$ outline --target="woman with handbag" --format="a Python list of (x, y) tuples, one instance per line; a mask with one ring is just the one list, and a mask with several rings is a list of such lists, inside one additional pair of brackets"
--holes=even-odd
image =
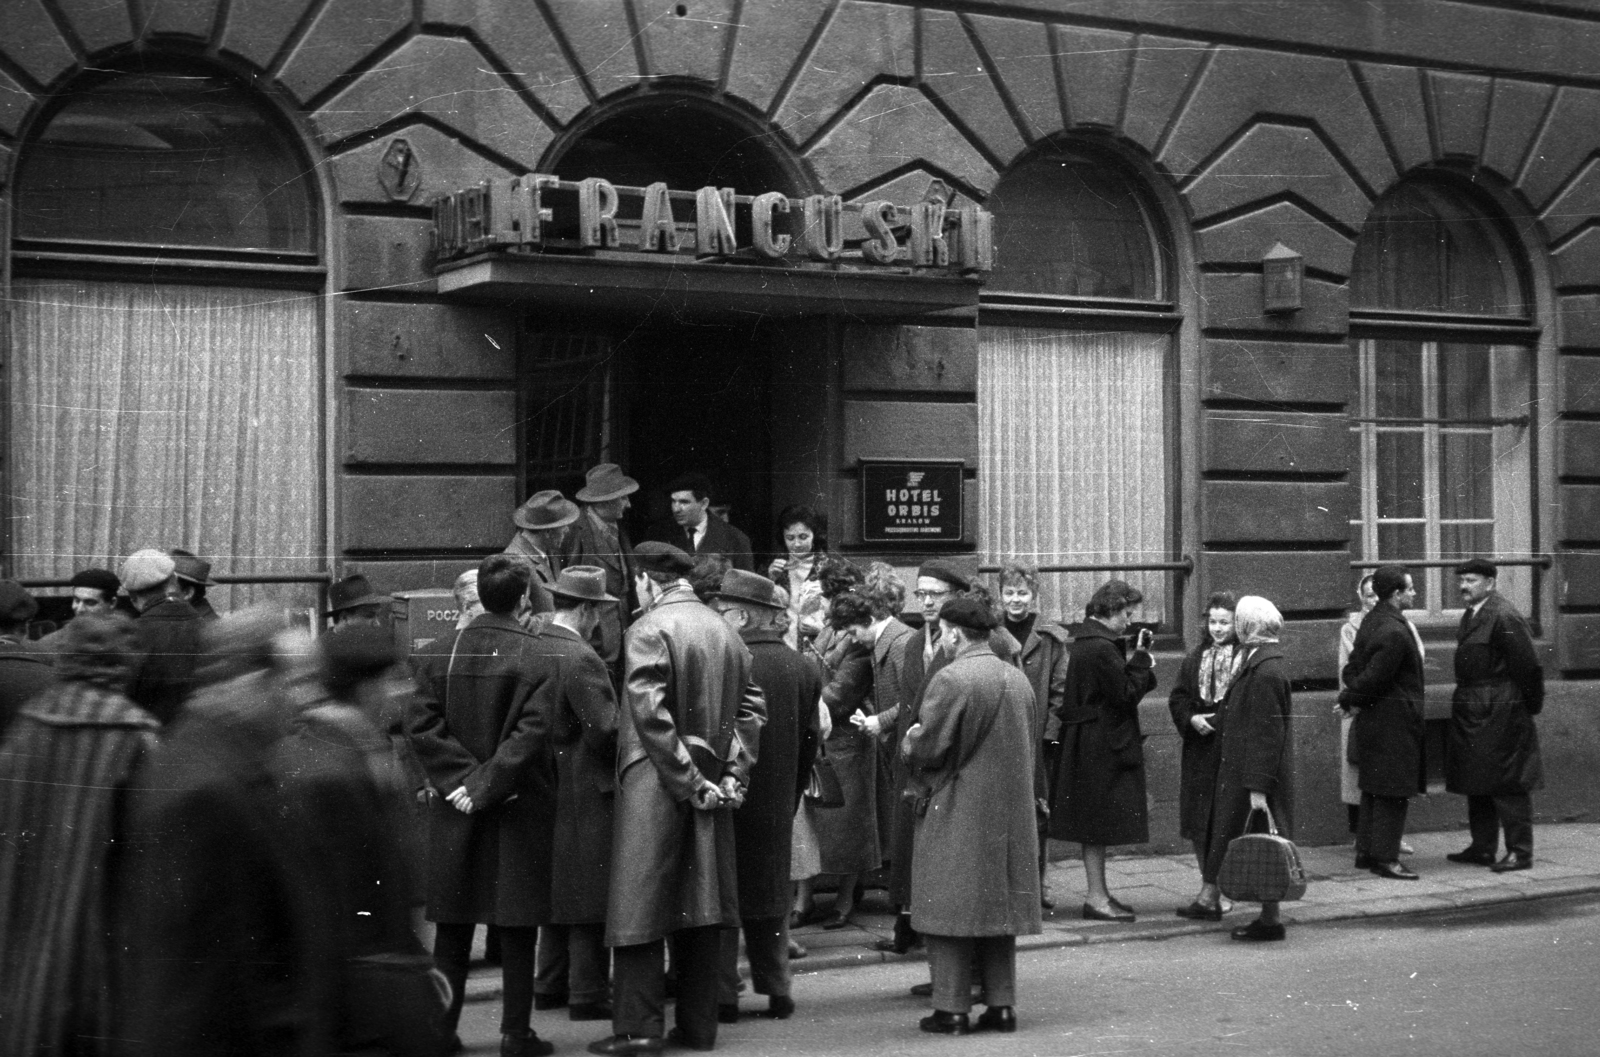
[[(1215, 891), (1230, 841), (1250, 831), (1253, 817), (1272, 827), (1271, 804), (1279, 787), (1291, 698), (1287, 663), (1278, 643), (1283, 617), (1271, 602), (1259, 596), (1245, 596), (1239, 600), (1233, 616), (1239, 656), (1234, 677), (1211, 724), (1219, 741), (1216, 777), (1211, 797), (1202, 864), (1202, 881)], [(1285, 938), (1277, 901), (1265, 901), (1257, 919), (1232, 931), (1231, 938), (1241, 941), (1277, 941)]]
[[(1181, 740), (1179, 815), (1180, 836), (1192, 842), (1199, 866), (1204, 875), (1208, 833), (1220, 756), (1220, 709), (1233, 679), (1241, 653), (1234, 631), (1236, 596), (1231, 592), (1213, 592), (1206, 605), (1207, 633), (1205, 641), (1187, 656), (1169, 697), (1169, 709)], [(1224, 911), (1215, 877), (1203, 881), (1199, 894), (1189, 905), (1177, 908), (1177, 917), (1220, 922)]]

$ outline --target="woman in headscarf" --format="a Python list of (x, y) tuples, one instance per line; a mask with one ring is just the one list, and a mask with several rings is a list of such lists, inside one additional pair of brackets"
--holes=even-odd
[[(1234, 629), (1238, 640), (1236, 670), (1229, 687), (1210, 723), (1219, 742), (1216, 777), (1210, 803), (1202, 863), (1202, 880), (1214, 892), (1228, 842), (1254, 828), (1265, 829), (1265, 811), (1277, 808), (1291, 695), (1287, 664), (1279, 643), (1283, 617), (1271, 602), (1257, 595), (1240, 598), (1234, 613)], [(1265, 902), (1257, 919), (1232, 931), (1232, 938), (1241, 941), (1281, 941), (1285, 934), (1277, 902)], [(1284, 830), (1288, 819), (1274, 809), (1273, 817)]]
[[(1212, 593), (1206, 605), (1206, 640), (1188, 655), (1169, 698), (1169, 709), (1181, 740), (1179, 816), (1180, 836), (1192, 841), (1199, 866), (1204, 869), (1207, 831), (1220, 753), (1220, 740), (1217, 735), (1218, 712), (1234, 677), (1239, 651), (1234, 632), (1235, 595), (1230, 591)], [(1212, 882), (1203, 882), (1200, 892), (1190, 904), (1176, 910), (1179, 917), (1218, 921), (1223, 913), (1219, 888)]]

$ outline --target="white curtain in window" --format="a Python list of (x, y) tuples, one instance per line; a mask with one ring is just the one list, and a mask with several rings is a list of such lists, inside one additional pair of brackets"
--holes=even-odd
[[(1165, 335), (985, 326), (979, 334), (980, 548), (985, 564), (1017, 559), (1034, 565), (1168, 561), (1164, 360), (1169, 340)], [(1104, 573), (1047, 574), (1041, 581), (1041, 610), (1048, 616), (1081, 621), (1085, 604), (1098, 585), (1113, 577), (1125, 579), (1146, 593), (1144, 619), (1166, 619), (1168, 573)]]
[[(11, 392), (12, 512), (16, 571), (20, 577), (63, 577), (90, 565), (116, 569), (123, 556), (140, 547), (184, 547), (212, 560), (214, 573), (310, 573), (324, 567), (319, 534), (320, 336), (318, 296), (277, 290), (34, 279), (14, 284), (14, 369)], [(269, 597), (290, 604), (307, 604), (316, 597), (308, 587), (212, 589), (221, 609)]]

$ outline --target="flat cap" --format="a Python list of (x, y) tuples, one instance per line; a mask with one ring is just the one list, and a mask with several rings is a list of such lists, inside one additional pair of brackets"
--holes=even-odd
[(163, 584), (174, 575), (176, 567), (172, 558), (164, 552), (153, 548), (146, 548), (133, 553), (124, 562), (120, 572), (121, 586), (130, 593), (148, 590)]
[(0, 621), (13, 624), (31, 620), (38, 612), (38, 603), (16, 580), (0, 580)]
[(947, 602), (940, 608), (939, 620), (972, 630), (989, 630), (996, 626), (996, 619), (988, 606), (974, 598), (957, 598)]
[(683, 576), (691, 572), (694, 567), (694, 559), (683, 550), (670, 544), (653, 541), (639, 543), (634, 549), (634, 555), (640, 569)]
[(1498, 576), (1497, 566), (1488, 560), (1481, 558), (1474, 558), (1456, 566), (1455, 571), (1456, 575), (1476, 575), (1493, 578)]
[(953, 562), (947, 559), (937, 558), (922, 562), (917, 575), (935, 578), (950, 584), (958, 590), (969, 590), (971, 586), (970, 578)]

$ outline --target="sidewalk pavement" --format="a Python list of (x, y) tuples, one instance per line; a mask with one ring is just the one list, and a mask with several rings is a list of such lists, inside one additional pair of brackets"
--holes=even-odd
[[(1445, 855), (1465, 848), (1469, 838), (1464, 830), (1406, 835), (1415, 852), (1403, 860), (1421, 876), (1416, 882), (1385, 879), (1354, 867), (1351, 845), (1299, 849), (1310, 882), (1304, 900), (1282, 904), (1282, 919), (1290, 926), (1339, 920), (1419, 914), (1600, 891), (1600, 822), (1536, 825), (1534, 863), (1530, 870), (1496, 874), (1486, 868), (1447, 862)], [(1189, 904), (1199, 890), (1199, 875), (1192, 855), (1141, 855), (1109, 858), (1106, 875), (1111, 892), (1137, 912), (1136, 923), (1082, 921), (1083, 877), (1076, 858), (1050, 864), (1046, 882), (1057, 907), (1045, 913), (1042, 934), (1018, 937), (1019, 951), (1227, 931), (1254, 918), (1255, 904), (1239, 904), (1218, 923), (1177, 918), (1175, 908)], [(805, 958), (791, 962), (795, 975), (865, 965), (926, 960), (920, 948), (907, 956), (877, 951), (873, 944), (892, 935), (893, 917), (881, 891), (868, 890), (849, 927), (829, 932), (814, 924), (794, 931), (794, 938), (809, 951)], [(468, 1002), (499, 998), (499, 970), (485, 967), (474, 970), (468, 985)]]

